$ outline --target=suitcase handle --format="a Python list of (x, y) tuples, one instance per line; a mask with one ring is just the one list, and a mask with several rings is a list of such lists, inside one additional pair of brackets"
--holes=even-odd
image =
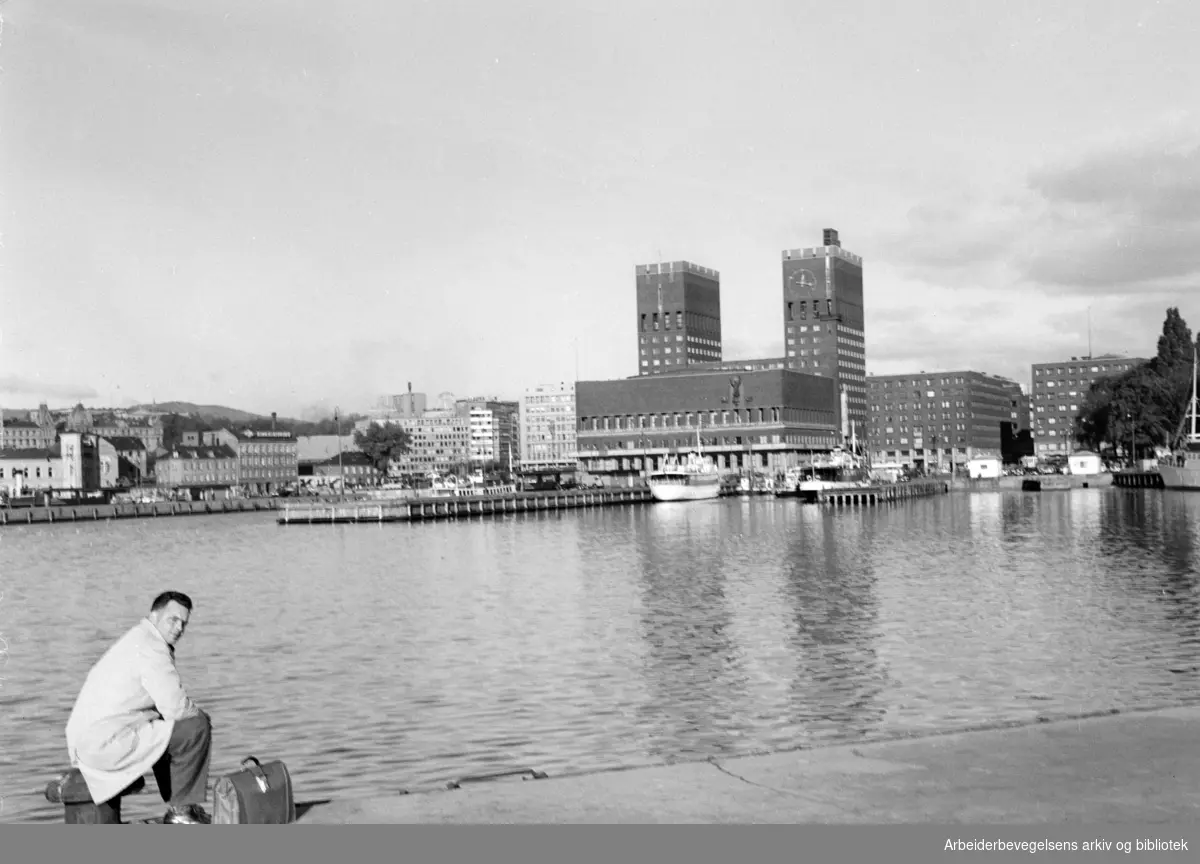
[(267, 778), (262, 769), (260, 761), (255, 756), (249, 756), (241, 761), (241, 766), (249, 770), (254, 777), (260, 789), (264, 794), (269, 791), (270, 786)]

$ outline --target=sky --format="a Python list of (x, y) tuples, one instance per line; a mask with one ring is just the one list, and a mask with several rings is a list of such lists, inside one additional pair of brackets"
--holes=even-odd
[(844, 2), (663, 0), (432, 2), (381, 0), (4, 0), (0, 11), (0, 407), (102, 406), (177, 399), (297, 417), (368, 408), (386, 392), (517, 398), (528, 386), (636, 375), (635, 266), (683, 259), (720, 271), (725, 359), (783, 354), (781, 250), (820, 245), (822, 228), (838, 229), (843, 247), (863, 257), (868, 373), (975, 369), (1029, 383), (1031, 364), (1088, 354), (1115, 353), (1151, 357), (1168, 306), (1200, 330), (1200, 3), (1125, 0)]

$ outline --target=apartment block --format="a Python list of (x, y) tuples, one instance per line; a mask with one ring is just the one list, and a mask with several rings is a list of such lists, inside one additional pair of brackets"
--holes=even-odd
[(875, 464), (890, 463), (928, 468), (962, 463), (975, 456), (1001, 456), (1005, 423), (1010, 434), (1018, 428), (1021, 412), (1021, 385), (1009, 379), (971, 370), (947, 372), (876, 376), (866, 378), (870, 412), (869, 449)]
[(1074, 422), (1085, 401), (1092, 383), (1101, 378), (1122, 374), (1148, 361), (1142, 358), (1123, 357), (1115, 354), (1107, 354), (1095, 357), (1072, 357), (1068, 360), (1033, 364), (1031, 404), (1034, 447), (1037, 457), (1070, 455), (1074, 448)]

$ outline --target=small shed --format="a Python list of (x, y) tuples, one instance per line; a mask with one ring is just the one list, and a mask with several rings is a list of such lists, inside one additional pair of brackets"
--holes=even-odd
[(1068, 472), (1073, 475), (1096, 475), (1102, 473), (1102, 462), (1099, 455), (1090, 451), (1079, 451), (1068, 456)]
[(968, 461), (968, 475), (970, 479), (997, 478), (1001, 476), (1001, 459), (994, 457), (976, 457)]

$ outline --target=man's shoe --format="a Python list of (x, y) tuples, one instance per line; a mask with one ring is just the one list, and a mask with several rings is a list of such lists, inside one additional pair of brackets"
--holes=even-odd
[(192, 804), (177, 807), (173, 806), (169, 808), (163, 819), (163, 824), (211, 824), (211, 818), (200, 805)]

